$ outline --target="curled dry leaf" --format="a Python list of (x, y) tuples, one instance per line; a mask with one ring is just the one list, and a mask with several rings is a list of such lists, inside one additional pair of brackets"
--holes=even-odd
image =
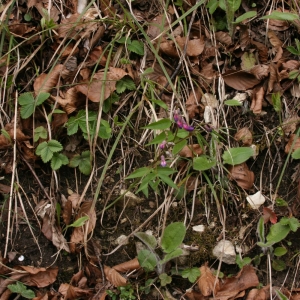
[(204, 296), (200, 293), (196, 291), (189, 289), (189, 291), (188, 289), (184, 295), (185, 296), (190, 300), (204, 300), (206, 299), (205, 296)]
[(277, 223), (277, 216), (274, 211), (267, 207), (263, 207), (263, 216), (264, 222), (265, 224), (270, 221), (273, 224)]
[(114, 269), (119, 272), (123, 273), (135, 270), (140, 268), (141, 267), (139, 263), (137, 258), (135, 258), (131, 260), (117, 265), (113, 266), (113, 270)]
[(41, 74), (35, 79), (34, 84), (34, 91), (36, 95), (37, 95), (42, 92), (50, 92), (52, 88), (54, 88), (58, 83), (59, 78), (62, 71), (65, 67), (61, 64), (57, 64), (48, 74), (44, 73)]
[(283, 121), (282, 127), (284, 131), (285, 135), (289, 136), (288, 135), (295, 132), (298, 124), (300, 123), (300, 118), (295, 113), (295, 115), (288, 118)]
[(251, 145), (253, 141), (253, 137), (251, 132), (248, 127), (243, 127), (235, 134), (234, 139), (237, 141), (241, 141), (245, 146), (249, 146)]
[(219, 31), (215, 33), (216, 40), (225, 45), (226, 46), (228, 46), (232, 44), (232, 39), (229, 33), (227, 32)]
[[(300, 137), (297, 137), (297, 135), (293, 134), (290, 137), (290, 138), (286, 146), (285, 147), (285, 152), (287, 155), (290, 151), (293, 152), (297, 149), (300, 148)], [(293, 149), (292, 147), (293, 144)]]
[(251, 74), (255, 75), (255, 77), (259, 80), (261, 80), (265, 78), (269, 75), (269, 67), (268, 65), (264, 65), (260, 64), (261, 65), (257, 65), (251, 68), (250, 71)]
[(268, 48), (263, 44), (262, 43), (251, 40), (251, 44), (255, 46), (258, 51), (258, 55), (259, 57), (260, 63), (267, 63), (268, 61)]
[(74, 209), (76, 209), (80, 200), (80, 196), (81, 197), (78, 193), (72, 193), (72, 194), (68, 196), (68, 201), (69, 199), (72, 203), (73, 210)]
[(260, 289), (254, 289), (250, 290), (246, 299), (247, 300), (266, 300), (270, 299), (270, 289), (269, 285), (264, 287), (263, 287)]
[(83, 98), (82, 94), (78, 93), (77, 87), (76, 86), (69, 89), (64, 93), (63, 97), (58, 96), (54, 98), (62, 107), (67, 114), (70, 114), (76, 110), (79, 105), (80, 107), (80, 103), (85, 101), (84, 96)]
[(245, 71), (234, 71), (230, 70), (223, 74), (223, 78), (226, 84), (234, 89), (243, 91), (251, 88), (260, 83), (260, 80), (259, 80), (252, 74)]
[(65, 225), (69, 225), (71, 223), (72, 215), (72, 202), (69, 200), (68, 199), (63, 207), (62, 217)]
[(208, 267), (206, 263), (205, 265), (201, 266), (200, 269), (201, 274), (197, 282), (197, 284), (203, 296), (209, 296), (218, 292), (219, 288), (219, 279), (213, 275), (209, 267)]
[(65, 283), (64, 283), (60, 285), (58, 292), (62, 295), (63, 295), (64, 299), (72, 299), (85, 298), (91, 295), (92, 293), (92, 291), (88, 289), (82, 289), (78, 287), (75, 287), (69, 284)]
[(106, 277), (106, 279), (112, 283), (115, 287), (125, 286), (127, 284), (127, 280), (120, 274), (114, 269), (107, 266), (104, 266), (104, 273)]
[(257, 276), (252, 266), (248, 265), (245, 265), (241, 270), (235, 277), (227, 278), (223, 281), (219, 291), (217, 292), (216, 297), (216, 298), (224, 300), (231, 299), (236, 299), (238, 295), (246, 290), (251, 287), (256, 287), (259, 283), (258, 277)]
[(213, 108), (217, 108), (218, 106), (218, 102), (215, 95), (208, 93), (206, 93), (202, 96), (201, 101), (205, 106), (209, 106)]
[(229, 166), (229, 175), (228, 175), (230, 180), (235, 180), (240, 187), (247, 190), (251, 189), (253, 187), (254, 179), (254, 173), (251, 171), (249, 169), (246, 163), (242, 163), (242, 164), (231, 166)]
[(203, 151), (200, 145), (198, 144), (191, 144), (193, 145), (188, 145), (184, 146), (182, 150), (179, 153), (180, 156), (190, 158), (195, 157), (195, 156), (203, 154)]
[(92, 205), (92, 201), (85, 201), (87, 202), (83, 202), (79, 210), (75, 219), (76, 220), (84, 216), (88, 216), (89, 218), (85, 223), (83, 226), (74, 228), (70, 240), (70, 248), (71, 252), (75, 252), (75, 248), (76, 244), (82, 243), (85, 239), (84, 236), (90, 233), (94, 230), (96, 222), (96, 216), (95, 209)]
[(263, 87), (261, 85), (260, 87), (256, 87), (253, 91), (252, 98), (251, 107), (250, 105), (250, 110), (252, 110), (254, 114), (260, 114), (262, 111), (262, 105), (265, 92)]
[(279, 82), (279, 77), (278, 66), (272, 62), (269, 67), (270, 75), (270, 77), (268, 83), (268, 92), (270, 93), (273, 89), (275, 84)]

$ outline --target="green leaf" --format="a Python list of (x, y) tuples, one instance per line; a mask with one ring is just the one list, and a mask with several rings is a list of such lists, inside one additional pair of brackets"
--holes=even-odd
[(215, 12), (219, 5), (219, 0), (212, 0), (208, 1), (206, 8), (207, 7), (209, 9), (209, 13), (212, 14)]
[(271, 264), (273, 269), (277, 271), (283, 271), (286, 267), (286, 265), (284, 261), (276, 259), (273, 259), (272, 264)]
[(87, 123), (89, 123), (93, 121), (96, 121), (97, 117), (97, 113), (93, 111), (89, 111), (87, 116), (85, 110), (80, 110), (74, 118), (74, 116), (70, 118), (66, 124), (67, 128), (67, 133), (68, 135), (72, 135), (76, 133), (78, 130), (78, 126), (83, 132), (87, 133)]
[(244, 20), (255, 17), (257, 14), (257, 12), (255, 11), (249, 11), (245, 13), (240, 16), (235, 20), (234, 24), (237, 24), (244, 21)]
[(154, 250), (157, 245), (157, 241), (155, 237), (151, 235), (147, 234), (143, 232), (136, 232), (138, 233), (133, 234), (137, 237), (148, 247)]
[(35, 101), (33, 97), (33, 94), (28, 92), (29, 93), (24, 93), (19, 96), (18, 98), (18, 102), (21, 107), (20, 112), (21, 118), (26, 119), (30, 117), (34, 112), (35, 108)]
[(161, 246), (163, 250), (165, 253), (169, 253), (173, 251), (180, 246), (181, 242), (182, 243), (186, 233), (186, 228), (183, 222), (174, 222), (167, 226), (164, 231), (162, 237), (161, 242)]
[(62, 147), (61, 143), (56, 140), (49, 140), (48, 142), (48, 146), (51, 151), (54, 152), (58, 152), (62, 150), (63, 150), (63, 145)]
[(224, 101), (224, 104), (230, 106), (242, 106), (242, 103), (240, 101), (233, 99), (228, 100)]
[(155, 99), (151, 99), (151, 103), (152, 102), (158, 105), (164, 109), (168, 109), (168, 107), (165, 102), (164, 102), (161, 100)]
[(42, 159), (44, 163), (45, 163), (51, 160), (52, 156), (53, 156), (53, 152), (48, 145), (49, 144), (45, 141), (38, 145), (38, 147), (36, 149), (36, 154), (40, 156), (41, 156)]
[(13, 293), (19, 294), (25, 298), (29, 299), (33, 299), (35, 297), (35, 293), (31, 290), (28, 290), (26, 286), (22, 283), (18, 281), (14, 284), (11, 284), (6, 287)]
[(83, 216), (79, 218), (71, 224), (67, 226), (70, 227), (80, 227), (84, 225), (87, 220), (89, 220), (89, 217), (87, 216)]
[(249, 265), (251, 263), (251, 259), (250, 257), (246, 257), (242, 258), (240, 257), (242, 256), (238, 255), (236, 257), (236, 262), (240, 269), (242, 269), (245, 265)]
[(40, 93), (36, 96), (35, 103), (36, 101), (36, 106), (40, 105), (46, 100), (50, 97), (50, 93), (40, 92), (42, 93)]
[(91, 165), (92, 158), (90, 152), (91, 151), (85, 151), (80, 155), (74, 155), (70, 161), (69, 166), (74, 168), (78, 166), (80, 171), (85, 175), (89, 175), (91, 173), (92, 167), (92, 163)]
[(69, 163), (69, 159), (64, 155), (60, 153), (54, 153), (52, 158), (51, 161), (51, 166), (52, 170), (57, 170), (63, 165), (67, 165)]
[(248, 147), (239, 147), (237, 148), (230, 148), (224, 152), (224, 153), (222, 156), (224, 163), (224, 164), (237, 165), (242, 163), (246, 161), (252, 156), (254, 155), (254, 151), (252, 148)]
[(193, 166), (194, 170), (203, 171), (208, 170), (215, 166), (216, 164), (216, 160), (207, 156), (208, 155), (201, 155), (201, 156), (193, 158)]
[(281, 218), (281, 219), (279, 223), (283, 225), (288, 225), (291, 231), (296, 232), (299, 227), (300, 227), (300, 223), (299, 223), (298, 219), (297, 219), (294, 217), (288, 218), (290, 217), (285, 217)]
[(264, 219), (262, 216), (259, 220), (257, 227), (257, 234), (261, 243), (265, 243), (265, 234)]
[(248, 71), (255, 66), (256, 63), (256, 59), (253, 53), (249, 52), (244, 52), (241, 58), (242, 62), (241, 63), (241, 68), (244, 70)]
[(10, 143), (12, 141), (10, 135), (9, 134), (5, 129), (1, 129), (1, 133)]
[(176, 184), (172, 181), (172, 179), (167, 176), (160, 173), (158, 175), (161, 180), (168, 185), (173, 188), (177, 190), (178, 190), (178, 188)]
[(281, 223), (277, 223), (273, 225), (272, 225), (270, 229), (270, 231), (266, 238), (268, 243), (274, 244), (283, 240), (287, 236), (290, 231), (290, 227), (287, 225), (282, 225)]
[[(298, 51), (295, 47), (291, 46), (287, 46), (286, 49), (291, 53), (295, 55), (300, 55), (299, 49)], [(290, 74), (293, 73), (300, 73), (298, 72), (300, 71), (294, 70), (290, 72)], [(289, 76), (290, 79), (294, 79), (293, 78)]]
[(283, 294), (280, 290), (277, 290), (275, 291), (277, 295), (280, 300), (288, 300), (289, 298)]
[(37, 142), (40, 138), (43, 139), (47, 139), (48, 135), (46, 128), (42, 126), (38, 126), (40, 127), (35, 128), (34, 133), (34, 142)]
[(183, 254), (183, 250), (179, 248), (176, 249), (171, 252), (166, 254), (162, 260), (159, 262), (162, 264), (164, 264), (173, 259), (178, 257)]
[(296, 14), (284, 12), (274, 11), (269, 15), (267, 15), (259, 19), (271, 19), (275, 20), (292, 21), (300, 19), (298, 18), (300, 17)]
[(274, 109), (277, 112), (281, 112), (281, 93), (279, 92), (275, 93), (273, 93), (272, 96), (272, 101)]
[(276, 198), (275, 201), (276, 205), (279, 206), (288, 206), (288, 204), (284, 199), (280, 198)]
[(157, 259), (155, 255), (153, 253), (146, 249), (144, 249), (138, 252), (138, 259), (139, 263), (144, 270), (148, 272), (154, 270), (157, 264)]
[(153, 138), (151, 142), (146, 145), (147, 146), (154, 144), (159, 144), (163, 142), (166, 138), (166, 134), (164, 131), (162, 132), (154, 138)]
[(166, 176), (173, 174), (177, 172), (173, 169), (168, 167), (164, 167), (158, 166), (157, 169), (157, 174), (160, 175), (168, 175)]
[[(239, 9), (239, 8), (241, 4), (241, 0), (225, 0), (220, 0), (219, 4), (222, 10), (223, 9), (228, 15), (229, 11), (231, 12), (234, 12)], [(227, 1), (227, 8), (226, 5), (225, 1)]]
[(128, 49), (133, 52), (141, 56), (145, 55), (144, 54), (144, 43), (137, 40), (133, 40), (132, 42), (127, 44)]
[(287, 253), (287, 249), (283, 247), (277, 247), (273, 250), (275, 251), (273, 252), (275, 256), (279, 257), (285, 255)]
[(170, 127), (172, 123), (170, 119), (163, 119), (161, 120), (160, 120), (156, 122), (151, 123), (148, 125), (141, 128), (143, 129), (149, 129), (162, 130), (170, 128)]
[(143, 73), (141, 74), (145, 76), (150, 74), (154, 72), (154, 69), (150, 67), (146, 69), (145, 69)]
[(111, 129), (110, 125), (107, 121), (102, 119), (100, 122), (100, 127), (98, 136), (103, 139), (109, 139), (111, 136), (112, 129)]
[(143, 167), (141, 168), (140, 168), (136, 170), (127, 177), (126, 178), (126, 179), (130, 179), (143, 177), (148, 174), (151, 170), (149, 167)]
[(28, 22), (30, 22), (32, 18), (30, 14), (29, 13), (25, 13), (27, 14), (24, 14), (24, 20)]
[(128, 76), (124, 76), (121, 80), (117, 81), (116, 86), (116, 92), (120, 94), (121, 93), (123, 93), (126, 89), (129, 90), (135, 90), (136, 88), (134, 81)]
[(182, 140), (174, 145), (173, 149), (172, 150), (172, 154), (175, 155), (180, 152), (183, 148), (183, 147), (187, 145), (187, 140), (185, 139), (183, 140)]
[(188, 278), (188, 279), (191, 283), (195, 283), (197, 279), (201, 274), (200, 269), (195, 267), (193, 268), (186, 269), (182, 271), (181, 276), (184, 278)]
[(297, 149), (293, 152), (291, 156), (292, 156), (293, 159), (300, 159), (300, 148)]
[(166, 273), (163, 273), (159, 275), (159, 279), (160, 279), (161, 286), (166, 286), (166, 285), (171, 283), (172, 281), (172, 277), (167, 275)]
[(30, 104), (34, 104), (34, 98), (32, 93), (30, 92), (29, 92), (21, 94), (18, 98), (18, 101), (21, 106)]

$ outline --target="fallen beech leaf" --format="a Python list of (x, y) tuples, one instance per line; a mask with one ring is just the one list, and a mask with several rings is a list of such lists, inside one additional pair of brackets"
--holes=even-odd
[(283, 68), (288, 70), (289, 71), (295, 70), (299, 69), (300, 65), (300, 62), (296, 60), (290, 60), (286, 62), (281, 63), (283, 64), (282, 65)]
[[(287, 155), (290, 151), (292, 152), (296, 151), (295, 150), (300, 148), (300, 137), (297, 138), (297, 135), (293, 134), (290, 137), (290, 138), (286, 146), (285, 147), (285, 152)], [(291, 151), (292, 144), (293, 146), (292, 150)]]
[(135, 258), (131, 260), (114, 266), (112, 268), (119, 272), (123, 273), (127, 272), (141, 268), (141, 267), (139, 263), (137, 258)]
[(213, 108), (217, 108), (218, 106), (218, 102), (215, 95), (208, 93), (206, 93), (202, 96), (201, 101), (202, 102), (204, 106), (209, 106)]
[(186, 109), (188, 114), (191, 119), (195, 118), (196, 114), (200, 114), (201, 110), (200, 98), (202, 94), (201, 88), (197, 87), (193, 90), (195, 91), (191, 91), (187, 100), (186, 101)]
[[(200, 39), (192, 39), (187, 41), (187, 43), (186, 54), (189, 56), (197, 56), (201, 54), (203, 52), (205, 44), (203, 35)], [(176, 41), (183, 52), (185, 45), (186, 41), (186, 37), (182, 37), (178, 36), (176, 37)]]
[(71, 223), (72, 215), (72, 202), (69, 200), (67, 200), (63, 207), (62, 218), (64, 222), (65, 225), (69, 225)]
[(104, 273), (106, 277), (106, 279), (112, 283), (115, 287), (125, 286), (127, 284), (127, 280), (120, 274), (114, 269), (107, 266), (104, 266)]
[(222, 75), (224, 80), (227, 85), (237, 90), (239, 90), (243, 91), (251, 88), (260, 83), (260, 79), (259, 81), (253, 74), (243, 71), (234, 71), (230, 70), (232, 71), (228, 71)]
[(176, 47), (174, 42), (170, 40), (166, 40), (162, 42), (161, 42), (159, 46), (160, 46), (160, 50), (165, 54), (172, 57), (177, 58), (179, 57), (178, 49)]
[(195, 157), (195, 156), (203, 154), (203, 151), (200, 145), (198, 144), (191, 144), (193, 145), (188, 145), (184, 146), (182, 150), (179, 153), (180, 156), (190, 158)]
[(69, 199), (72, 203), (72, 205), (73, 209), (76, 209), (78, 204), (80, 200), (80, 195), (76, 193), (72, 193), (72, 194), (68, 196), (68, 201)]
[(274, 211), (267, 207), (263, 207), (263, 217), (265, 225), (269, 220), (272, 224), (278, 223), (277, 222), (277, 216)]
[(253, 209), (257, 209), (265, 202), (265, 198), (259, 190), (258, 192), (252, 195), (247, 196), (246, 199), (250, 205)]
[(96, 217), (95, 208), (92, 208), (92, 201), (85, 201), (87, 202), (83, 202), (79, 210), (75, 219), (75, 221), (84, 216), (87, 216), (89, 219), (85, 222), (83, 226), (77, 227), (73, 230), (70, 240), (70, 248), (71, 252), (75, 252), (75, 245), (83, 242), (84, 240), (84, 236), (90, 233), (94, 230), (96, 222)]
[(227, 32), (219, 31), (215, 33), (216, 40), (225, 45), (228, 46), (232, 44), (232, 39), (229, 33)]
[(75, 287), (69, 284), (65, 283), (64, 283), (60, 285), (58, 292), (64, 296), (64, 299), (76, 299), (84, 297), (85, 298), (91, 295), (92, 295), (92, 291), (88, 289), (82, 289), (78, 287)]
[(295, 132), (298, 124), (300, 123), (300, 119), (297, 114), (292, 115), (294, 116), (289, 117), (283, 121), (282, 126), (283, 129), (286, 136), (288, 136), (290, 134)]
[(253, 187), (254, 179), (254, 173), (251, 171), (249, 169), (246, 163), (242, 163), (242, 164), (231, 166), (229, 166), (229, 175), (230, 180), (235, 180), (240, 187), (247, 190), (251, 189)]
[(161, 14), (152, 19), (152, 20), (149, 24), (147, 32), (148, 37), (153, 40), (158, 37), (164, 30), (168, 28), (168, 23), (164, 14)]
[(247, 300), (266, 300), (270, 299), (270, 289), (269, 285), (264, 287), (263, 287), (260, 289), (254, 289), (250, 290), (246, 299)]
[(254, 114), (260, 114), (262, 111), (262, 105), (265, 92), (263, 87), (261, 85), (260, 87), (256, 87), (253, 91), (251, 105), (250, 110), (252, 110)]
[(250, 73), (254, 75), (255, 75), (255, 77), (259, 80), (261, 80), (265, 78), (269, 75), (269, 66), (267, 65), (257, 65), (255, 66), (250, 69)]
[(50, 92), (52, 88), (54, 88), (58, 83), (59, 78), (62, 71), (65, 67), (61, 64), (57, 64), (48, 74), (44, 73), (41, 74), (35, 79), (34, 84), (34, 91), (36, 95), (37, 95), (42, 92)]
[(206, 263), (205, 265), (201, 266), (200, 269), (201, 274), (197, 282), (197, 284), (203, 296), (209, 296), (218, 292), (219, 288), (219, 279), (214, 276), (209, 268)]
[(273, 90), (275, 83), (278, 83), (279, 81), (279, 77), (278, 66), (272, 62), (269, 67), (270, 77), (269, 76), (268, 87), (268, 93), (269, 93)]
[(81, 92), (83, 94), (88, 97), (91, 101), (96, 102), (100, 102), (102, 87), (104, 83), (105, 86), (104, 91), (103, 100), (107, 99), (116, 89), (116, 82), (121, 79), (126, 75), (128, 75), (123, 69), (119, 68), (110, 67), (105, 77), (105, 73), (101, 71), (94, 74), (92, 79), (90, 83), (83, 83), (76, 86), (77, 91)]
[(217, 299), (227, 300), (228, 299), (234, 299), (242, 292), (251, 287), (256, 287), (259, 283), (258, 277), (257, 276), (252, 266), (248, 265), (245, 265), (241, 270), (235, 277), (227, 278), (223, 281), (220, 287), (220, 289), (215, 295)]
[(194, 291), (190, 289), (189, 291), (188, 289), (184, 295), (185, 296), (190, 300), (203, 300), (208, 299), (200, 293), (196, 291)]
[(20, 266), (20, 268), (21, 268), (29, 273), (28, 275), (24, 276), (21, 280), (25, 285), (34, 286), (41, 288), (45, 287), (51, 284), (56, 281), (58, 272), (58, 268), (56, 267), (45, 269), (47, 268), (37, 268), (30, 266)]
[(235, 134), (234, 139), (237, 141), (242, 141), (243, 145), (248, 146), (250, 146), (251, 145), (253, 141), (253, 137), (251, 132), (247, 127), (243, 127)]
[(267, 35), (272, 46), (276, 49), (281, 48), (283, 44), (283, 42), (278, 38), (276, 33), (274, 31), (270, 30), (269, 30), (267, 34)]

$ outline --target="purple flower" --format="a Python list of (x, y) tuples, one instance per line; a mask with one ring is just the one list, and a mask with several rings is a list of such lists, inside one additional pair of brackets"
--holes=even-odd
[(185, 124), (184, 121), (180, 120), (179, 120), (176, 122), (179, 128), (183, 128), (184, 124)]
[(176, 123), (181, 119), (181, 115), (180, 117), (178, 110), (175, 110), (174, 113), (173, 118), (174, 116), (174, 120)]
[(163, 154), (161, 157), (161, 165), (162, 167), (166, 167), (167, 163)]
[(163, 140), (161, 144), (159, 144), (159, 148), (162, 149), (164, 149), (167, 143), (167, 142), (165, 139), (164, 142)]
[(190, 132), (194, 130), (194, 127), (192, 126), (190, 126), (185, 123), (183, 125), (183, 129), (185, 129), (185, 130)]

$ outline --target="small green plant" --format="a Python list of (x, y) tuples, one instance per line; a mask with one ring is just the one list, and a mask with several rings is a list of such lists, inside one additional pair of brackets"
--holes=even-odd
[(131, 284), (128, 284), (128, 285), (116, 288), (118, 289), (119, 293), (109, 290), (106, 291), (106, 292), (112, 299), (113, 300), (119, 299), (122, 300), (132, 300), (136, 299), (136, 296), (134, 294), (134, 290)]
[(122, 37), (117, 42), (126, 46), (128, 50), (141, 56), (145, 55), (144, 54), (144, 44), (141, 42), (137, 40), (131, 40), (130, 38)]
[(27, 299), (33, 299), (35, 297), (35, 293), (31, 290), (26, 288), (28, 287), (21, 282), (17, 281), (15, 284), (11, 284), (7, 286), (9, 290), (13, 293), (18, 294), (18, 295)]
[[(185, 236), (186, 232), (185, 225), (181, 222), (174, 222), (166, 227), (162, 235), (161, 240), (160, 247), (163, 253), (163, 259), (158, 255), (156, 251), (157, 246), (157, 241), (155, 237), (151, 235), (141, 232), (136, 233), (135, 236), (139, 238), (147, 247), (148, 249), (141, 250), (138, 254), (138, 259), (141, 266), (143, 267), (145, 271), (150, 272), (155, 270), (157, 274), (162, 287), (172, 282), (172, 277), (167, 274), (165, 269), (166, 265), (169, 261), (178, 257), (184, 253), (180, 246)], [(198, 277), (199, 277), (200, 273), (199, 269), (195, 268), (191, 268), (193, 269), (188, 269), (182, 272), (182, 276), (185, 278), (189, 278), (189, 280), (193, 280)]]

